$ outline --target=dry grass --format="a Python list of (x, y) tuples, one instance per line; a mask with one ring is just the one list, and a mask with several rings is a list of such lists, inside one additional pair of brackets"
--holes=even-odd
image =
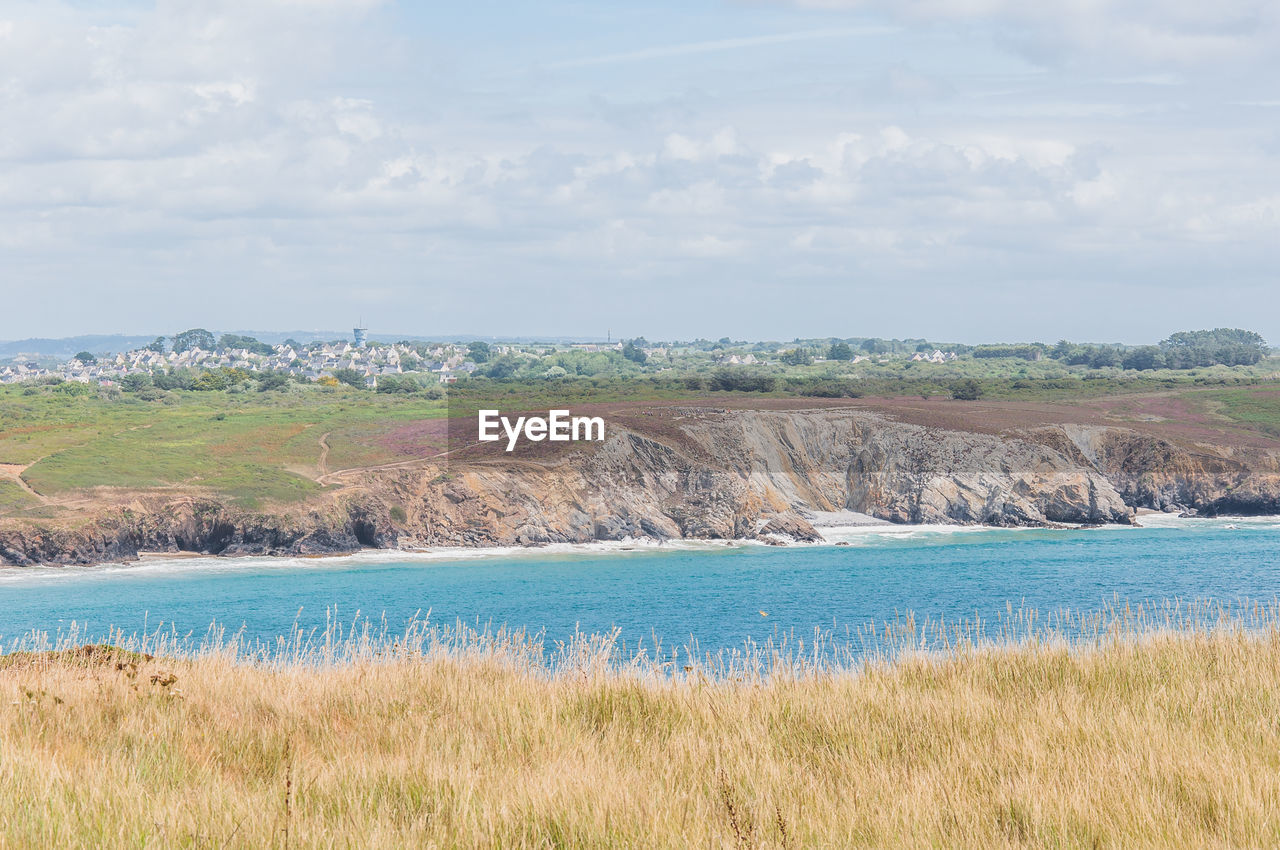
[[(637, 659), (621, 664), (607, 636), (544, 652), (522, 636), (460, 634), (420, 628), (395, 639), (301, 639), (255, 656), (230, 640), (180, 659), (64, 648), (6, 657), (0, 664), (0, 843), (7, 847), (895, 847), (1259, 847), (1280, 845), (1280, 630), (1273, 610), (1257, 618), (1179, 618), (1170, 631), (1120, 616), (1095, 626), (1073, 650), (1054, 640), (974, 646), (971, 632), (938, 653), (906, 655), (844, 672), (792, 655), (758, 664), (738, 659), (709, 675), (704, 664), (663, 668)], [(145, 649), (174, 650), (162, 636)]]

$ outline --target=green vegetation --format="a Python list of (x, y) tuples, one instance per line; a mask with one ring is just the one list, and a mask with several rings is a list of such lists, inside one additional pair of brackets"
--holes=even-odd
[(647, 361), (647, 355), (641, 346), (645, 343), (642, 339), (639, 346), (635, 340), (626, 342), (622, 350), (622, 355), (624, 359), (631, 361), (640, 365), (644, 365)]
[[(963, 356), (938, 362), (933, 343), (921, 340), (797, 340), (788, 345), (720, 340), (666, 345), (633, 338), (620, 348), (470, 344), (467, 351), (479, 366), (473, 375), (456, 368), (459, 381), (446, 390), (458, 411), (479, 398), (513, 409), (623, 401), (812, 397), (929, 399), (958, 404), (1022, 401), (1066, 404), (1111, 396), (1177, 396), (1177, 405), (1120, 414), (1182, 418), (1259, 435), (1280, 437), (1280, 363), (1274, 358), (1255, 359), (1261, 338), (1243, 331), (1220, 330), (1173, 335), (1156, 347), (1003, 345), (965, 348)], [(373, 392), (361, 370), (338, 368), (314, 381), (284, 373), (223, 366), (215, 369), (179, 369), (121, 376), (113, 387), (49, 376), (0, 388), (0, 462), (29, 467), (22, 477), (52, 507), (73, 500), (88, 488), (173, 489), (207, 492), (248, 507), (304, 501), (324, 489), (327, 473), (433, 455), (440, 437), (412, 424), (445, 415), (445, 389), (431, 371), (379, 375)], [(11, 478), (0, 480), (0, 514), (33, 510), (32, 497)], [(425, 346), (404, 354), (404, 365), (419, 365), (440, 352)], [(208, 342), (201, 328), (176, 335), (174, 346)], [(1170, 369), (1167, 364), (1226, 359), (1242, 362)], [(224, 343), (242, 346), (257, 342), (247, 337), (224, 337)]]
[(1212, 412), (1233, 422), (1253, 428), (1276, 437), (1280, 437), (1280, 388), (1272, 389), (1241, 388), (1237, 389), (1206, 392), (1197, 399)]
[(836, 342), (829, 347), (827, 354), (827, 358), (834, 361), (848, 361), (854, 359), (854, 353), (851, 347), (845, 342)]
[(216, 346), (215, 336), (208, 330), (201, 328), (197, 328), (184, 331), (174, 336), (172, 342), (172, 351), (181, 352), (198, 348), (205, 350), (213, 350)]
[(972, 356), (979, 359), (1000, 359), (1015, 358), (1027, 360), (1038, 360), (1043, 356), (1045, 347), (1037, 344), (1014, 345), (1000, 344), (998, 345), (980, 345), (973, 348)]
[(274, 347), (251, 337), (232, 334), (224, 334), (218, 340), (217, 347), (222, 350), (241, 349), (257, 354), (268, 356), (274, 353)]
[(1215, 387), (1245, 387), (1277, 379), (1280, 363), (1270, 359), (1252, 367), (1212, 367), (1184, 371), (1162, 370), (1139, 372), (1120, 369), (1068, 369), (1051, 360), (963, 359), (944, 364), (904, 361), (845, 363), (821, 361), (802, 366), (775, 364), (725, 366), (713, 363), (682, 369), (644, 370), (624, 367), (581, 375), (560, 365), (578, 359), (578, 354), (542, 358), (540, 363), (517, 367), (506, 354), (449, 391), (469, 389), (491, 395), (502, 392), (571, 399), (583, 395), (622, 398), (675, 398), (713, 392), (835, 398), (888, 397), (949, 397), (959, 383), (977, 385), (979, 398), (995, 400), (1064, 401), (1137, 393), (1166, 392)]
[(795, 340), (790, 344), (730, 340), (652, 343), (637, 337), (618, 348), (472, 343), (466, 354), (478, 367), (470, 377), (462, 373), (462, 383), (536, 384), (549, 380), (548, 392), (559, 391), (562, 380), (585, 381), (593, 388), (635, 394), (621, 385), (640, 381), (645, 393), (714, 392), (718, 391), (821, 396), (948, 396), (960, 381), (977, 381), (981, 398), (1048, 400), (1207, 386), (1245, 385), (1280, 376), (1280, 361), (1267, 357), (1262, 337), (1247, 331), (1222, 329), (1172, 335), (1157, 346), (1094, 345), (1025, 343), (975, 346), (872, 338)]
[(379, 377), (376, 389), (377, 393), (388, 394), (405, 394), (422, 393), (426, 399), (442, 399), (445, 395), (444, 391), (431, 375), (418, 376), (409, 374), (401, 375), (390, 374)]
[[(404, 453), (382, 439), (405, 423), (444, 416), (443, 402), (419, 396), (389, 396), (354, 390), (296, 386), (267, 393), (146, 390), (113, 398), (92, 390), (90, 395), (61, 393), (61, 385), (40, 388), (0, 387), (0, 463), (30, 465), (23, 477), (36, 492), (57, 502), (87, 488), (191, 488), (208, 491), (246, 507), (299, 501), (320, 492), (321, 436), (328, 435), (327, 470), (404, 460)], [(9, 481), (0, 478), (0, 510), (7, 513), (29, 507), (30, 496)]]
[(807, 349), (801, 348), (797, 348), (784, 351), (780, 355), (780, 362), (785, 365), (794, 366), (805, 366), (812, 365), (814, 359)]
[[(1062, 340), (1052, 348), (1036, 344), (1025, 346), (979, 346), (974, 356), (1018, 356), (1036, 360), (1045, 354), (1072, 366), (1086, 366), (1096, 369), (1112, 367), (1141, 371), (1162, 369), (1183, 370), (1215, 366), (1252, 366), (1263, 360), (1270, 353), (1265, 341), (1258, 333), (1237, 329), (1220, 329), (1175, 333), (1155, 346), (1081, 345)], [(1016, 354), (983, 354), (980, 350), (1022, 351)]]
[(28, 493), (15, 481), (4, 477), (0, 477), (0, 515), (22, 512), (39, 506), (40, 502)]
[(366, 384), (364, 376), (355, 370), (350, 368), (341, 368), (333, 371), (332, 376), (340, 383), (355, 388), (364, 388)]

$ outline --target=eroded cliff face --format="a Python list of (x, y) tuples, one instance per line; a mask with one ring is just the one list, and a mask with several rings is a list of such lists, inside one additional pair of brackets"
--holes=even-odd
[(1280, 459), (1274, 451), (1252, 450), (1212, 444), (1181, 446), (1128, 429), (1069, 426), (1062, 426), (1062, 432), (1080, 452), (1080, 458), (1107, 476), (1128, 504), (1159, 510), (1189, 510), (1204, 515), (1249, 515), (1280, 514)]
[(323, 554), (369, 547), (526, 545), (645, 537), (819, 539), (805, 515), (818, 511), (855, 511), (898, 523), (977, 523), (1006, 526), (1131, 522), (1135, 507), (1222, 512), (1280, 512), (1280, 470), (1273, 455), (1263, 452), (1240, 458), (1225, 449), (1179, 447), (1126, 429), (1055, 426), (999, 436), (917, 426), (861, 410), (734, 411), (692, 407), (665, 409), (662, 437), (614, 427), (605, 443), (543, 462), (497, 459), (439, 462), (357, 473), (317, 505), (272, 512), (245, 512), (205, 499), (140, 498), (127, 507), (84, 519), (75, 526), (31, 523), (0, 528), (0, 559), (12, 564), (123, 561), (145, 551), (246, 555)]

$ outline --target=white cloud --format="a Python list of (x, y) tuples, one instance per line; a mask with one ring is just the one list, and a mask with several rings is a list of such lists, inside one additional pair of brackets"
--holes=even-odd
[(697, 141), (679, 133), (672, 133), (667, 137), (664, 148), (664, 154), (673, 159), (695, 161), (733, 155), (738, 152), (736, 131), (729, 126), (721, 129), (710, 138), (704, 141)]
[(656, 60), (674, 57), (811, 41), (839, 39), (880, 35), (894, 31), (894, 28), (879, 26), (863, 26), (859, 27), (844, 27), (771, 34), (759, 36), (732, 38), (659, 46), (637, 50), (553, 62), (546, 66), (550, 69), (563, 70), (613, 64)]
[(1042, 60), (1063, 52), (1083, 51), (1122, 63), (1126, 60), (1158, 61), (1179, 64), (1226, 60), (1236, 62), (1265, 55), (1280, 45), (1280, 11), (1272, 0), (1066, 0), (833, 0), (792, 0), (799, 7), (872, 12), (908, 23), (964, 22), (1004, 27), (1003, 37)]
[[(579, 331), (595, 310), (645, 315), (610, 282), (644, 283), (656, 322), (665, 301), (693, 299), (690, 325), (715, 314), (714, 289), (730, 281), (761, 298), (786, 285), (816, 287), (833, 306), (817, 315), (803, 303), (745, 314), (764, 336), (786, 318), (793, 333), (820, 332), (858, 306), (890, 316), (903, 292), (940, 324), (954, 319), (953, 287), (1075, 280), (1084, 300), (1120, 279), (1189, 286), (1230, 257), (1234, 273), (1247, 283), (1271, 275), (1280, 179), (1269, 107), (1225, 104), (1270, 103), (1266, 92), (1199, 91), (1206, 74), (968, 76), (967, 56), (890, 55), (861, 67), (838, 52), (812, 56), (825, 39), (759, 41), (796, 46), (781, 83), (745, 72), (700, 78), (695, 63), (671, 70), (677, 88), (595, 84), (596, 75), (628, 66), (630, 60), (583, 65), (577, 89), (537, 82), (502, 84), (452, 68), (438, 78), (422, 70), (425, 45), (397, 53), (397, 36), (374, 25), (378, 3), (222, 0), (168, 1), (109, 19), (70, 5), (33, 4), (7, 9), (0, 55), (0, 258), (7, 286), (0, 336), (63, 332), (58, 324), (75, 312), (74, 330), (162, 330), (191, 311), (222, 310), (199, 321), (227, 327), (332, 323), (331, 314), (374, 298), (404, 330)], [(909, 2), (900, 20), (1012, 21), (1027, 31), (1052, 15), (997, 0), (967, 3)], [(1055, 2), (1069, 30), (1141, 7)], [(1202, 12), (1176, 5), (1165, 30), (1189, 30)], [(583, 285), (599, 293), (590, 305), (576, 308)], [(893, 333), (868, 318), (866, 333)], [(601, 106), (601, 89), (619, 102)]]

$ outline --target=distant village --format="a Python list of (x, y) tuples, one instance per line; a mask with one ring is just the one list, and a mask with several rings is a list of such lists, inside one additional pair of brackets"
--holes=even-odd
[[(175, 370), (240, 369), (250, 373), (273, 372), (313, 381), (348, 370), (358, 373), (370, 388), (376, 388), (379, 376), (411, 372), (432, 374), (444, 385), (475, 371), (478, 365), (467, 359), (467, 347), (450, 344), (417, 345), (409, 343), (370, 343), (363, 329), (357, 328), (352, 341), (299, 344), (255, 345), (255, 349), (215, 346), (211, 349), (196, 346), (179, 351), (142, 348), (103, 358), (73, 358), (55, 367), (42, 366), (34, 361), (23, 362), (21, 358), (0, 367), (0, 383), (15, 383), (51, 377), (109, 387), (129, 374), (155, 374)], [(270, 347), (270, 354), (259, 349)]]
[[(470, 357), (474, 348), (460, 343), (371, 342), (365, 328), (354, 328), (350, 341), (287, 342), (270, 345), (251, 338), (229, 335), (216, 342), (210, 333), (198, 341), (166, 346), (162, 337), (147, 347), (101, 356), (86, 352), (55, 365), (34, 357), (16, 357), (0, 366), (0, 385), (54, 379), (110, 387), (129, 375), (155, 375), (174, 372), (236, 369), (251, 373), (275, 373), (314, 383), (339, 374), (349, 379), (354, 372), (372, 390), (383, 376), (411, 373), (447, 385), (473, 374), (482, 366)], [(606, 343), (566, 343), (551, 345), (484, 344), (486, 356), (523, 355), (554, 350), (587, 353), (622, 352), (631, 359), (635, 351), (643, 352), (639, 361), (670, 366), (679, 348), (647, 344), (628, 353), (628, 343), (610, 341)], [(931, 350), (891, 355), (849, 354), (848, 362), (885, 362), (890, 356), (915, 362), (946, 363), (959, 358), (955, 351)], [(732, 366), (777, 363), (776, 352), (709, 351), (701, 350), (715, 364)], [(824, 359), (818, 351), (816, 361)]]

